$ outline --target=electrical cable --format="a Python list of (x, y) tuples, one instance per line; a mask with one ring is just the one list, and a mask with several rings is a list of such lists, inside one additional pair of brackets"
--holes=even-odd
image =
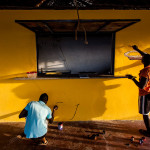
[(73, 116), (70, 120), (73, 120), (76, 114), (79, 104), (78, 105), (77, 103), (75, 112)]

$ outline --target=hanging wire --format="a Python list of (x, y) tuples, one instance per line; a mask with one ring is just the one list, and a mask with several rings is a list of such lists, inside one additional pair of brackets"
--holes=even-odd
[(77, 12), (78, 22), (77, 27), (75, 31), (75, 40), (77, 40), (77, 30), (78, 32), (80, 22), (79, 13), (78, 7), (77, 0), (74, 0), (74, 1), (76, 8)]
[(75, 112), (73, 116), (70, 120), (73, 120), (76, 114), (79, 104), (78, 105), (77, 103)]
[(77, 27), (75, 31), (75, 40), (77, 40), (77, 33), (79, 29), (80, 24), (84, 32), (85, 38), (85, 44), (88, 44), (87, 37), (86, 29), (85, 28), (80, 22), (79, 12), (78, 7), (77, 0), (74, 0), (74, 1), (76, 8), (77, 12), (78, 22)]

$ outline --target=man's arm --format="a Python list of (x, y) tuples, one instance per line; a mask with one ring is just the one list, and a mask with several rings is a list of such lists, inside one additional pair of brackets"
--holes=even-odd
[(53, 108), (52, 114), (52, 118), (50, 119), (48, 119), (50, 124), (52, 124), (53, 123), (55, 110), (59, 109), (58, 108), (58, 106), (56, 104)]
[(131, 46), (131, 47), (138, 52), (143, 56), (146, 54), (140, 50), (139, 49), (136, 45), (135, 45)]
[(23, 109), (19, 115), (19, 118), (22, 118), (27, 117), (28, 113), (29, 112), (25, 109)]
[(144, 88), (146, 85), (148, 81), (148, 79), (144, 77), (141, 78), (140, 82), (137, 81), (134, 76), (130, 75), (125, 75), (129, 78), (127, 79), (131, 79), (140, 89), (144, 89)]

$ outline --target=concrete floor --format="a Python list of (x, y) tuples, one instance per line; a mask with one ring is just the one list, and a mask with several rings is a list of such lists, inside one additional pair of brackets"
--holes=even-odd
[[(146, 150), (150, 150), (150, 137), (146, 137), (146, 140), (143, 145), (138, 144), (138, 140), (143, 136), (137, 131), (140, 129), (144, 129), (144, 125), (142, 121), (102, 121), (98, 122), (64, 122), (63, 125), (64, 125), (63, 130), (58, 130), (57, 126), (57, 122), (51, 125), (49, 125), (49, 130), (47, 134), (48, 145), (44, 146), (40, 146), (35, 144), (32, 140), (26, 139), (20, 139), (16, 137), (19, 134), (23, 132), (24, 124), (25, 123), (17, 123), (13, 122), (9, 123), (0, 123), (0, 150), (4, 150), (2, 149), (9, 150), (63, 150), (116, 150), (130, 149)], [(88, 136), (90, 136), (95, 133), (100, 132), (104, 129), (106, 133), (104, 135), (100, 134), (97, 140), (93, 140), (88, 138)], [(130, 141), (131, 136), (135, 136), (135, 140), (133, 144)]]

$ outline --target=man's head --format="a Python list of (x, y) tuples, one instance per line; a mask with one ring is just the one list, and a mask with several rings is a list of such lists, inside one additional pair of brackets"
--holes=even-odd
[(143, 66), (147, 66), (150, 65), (150, 55), (149, 54), (145, 54), (142, 58), (142, 63), (145, 65)]
[(45, 93), (41, 94), (41, 95), (39, 99), (39, 100), (43, 101), (46, 105), (48, 100), (48, 95)]

